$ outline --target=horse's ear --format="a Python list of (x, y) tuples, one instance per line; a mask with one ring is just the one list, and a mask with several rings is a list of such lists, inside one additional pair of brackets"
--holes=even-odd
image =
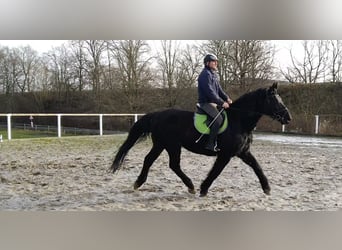
[(272, 90), (276, 90), (278, 86), (278, 82), (274, 82), (272, 86), (271, 87)]

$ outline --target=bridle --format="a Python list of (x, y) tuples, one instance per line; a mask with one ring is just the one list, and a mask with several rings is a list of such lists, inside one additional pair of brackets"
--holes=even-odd
[[(288, 112), (288, 109), (282, 104), (283, 107), (280, 109), (278, 109), (270, 115), (274, 120), (281, 121), (285, 120), (286, 117), (285, 117)], [(274, 93), (270, 94), (266, 94), (266, 100), (265, 100), (267, 105), (271, 105), (270, 97), (274, 98), (278, 100), (278, 102), (279, 104), (281, 99), (279, 95), (280, 94)]]
[[(228, 109), (235, 110), (241, 112), (249, 113), (257, 115), (267, 115), (271, 117), (272, 117), (273, 120), (281, 121), (285, 119), (285, 116), (287, 112), (288, 114), (288, 109), (285, 107), (282, 108), (276, 111), (271, 114), (268, 114), (264, 112), (260, 112), (256, 111), (246, 110), (238, 108), (233, 107), (229, 107)], [(265, 101), (267, 105), (270, 105), (271, 103), (270, 97), (274, 97), (277, 99), (281, 97), (277, 94), (273, 93), (271, 94), (266, 94), (266, 99)]]

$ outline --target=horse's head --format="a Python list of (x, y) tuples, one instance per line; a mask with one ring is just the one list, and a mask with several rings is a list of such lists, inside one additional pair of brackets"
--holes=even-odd
[(266, 115), (268, 115), (282, 124), (288, 124), (291, 120), (292, 118), (290, 113), (288, 109), (283, 102), (281, 98), (277, 92), (277, 83), (273, 83), (271, 87), (266, 90), (266, 96), (264, 104), (264, 111)]

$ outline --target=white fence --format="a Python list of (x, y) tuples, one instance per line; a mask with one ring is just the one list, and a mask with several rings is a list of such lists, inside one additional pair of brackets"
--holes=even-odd
[(62, 117), (68, 117), (66, 116), (73, 117), (98, 117), (99, 119), (99, 135), (102, 136), (103, 134), (103, 117), (107, 116), (114, 117), (134, 117), (134, 122), (138, 121), (138, 116), (144, 115), (142, 114), (52, 114), (32, 113), (28, 114), (20, 113), (15, 113), (13, 114), (0, 114), (0, 117), (7, 117), (7, 128), (8, 140), (12, 140), (12, 117), (39, 117), (37, 116), (45, 117), (54, 116), (52, 117), (57, 117), (57, 134), (59, 138), (62, 137)]
[[(57, 135), (58, 137), (62, 137), (62, 117), (68, 117), (66, 116), (73, 117), (98, 117), (99, 119), (99, 135), (102, 136), (103, 134), (103, 117), (107, 116), (110, 117), (134, 117), (134, 122), (138, 121), (138, 117), (143, 115), (145, 114), (89, 114), (65, 114), (33, 113), (16, 113), (12, 114), (0, 114), (0, 117), (7, 117), (7, 128), (8, 140), (12, 140), (12, 117), (36, 117), (40, 116), (43, 117), (47, 117), (52, 116), (57, 117)], [(315, 134), (319, 134), (320, 132), (320, 117), (319, 115), (315, 115)], [(282, 132), (285, 132), (285, 125), (282, 125)], [(4, 138), (0, 135), (0, 142)], [(321, 116), (324, 117), (324, 115)]]

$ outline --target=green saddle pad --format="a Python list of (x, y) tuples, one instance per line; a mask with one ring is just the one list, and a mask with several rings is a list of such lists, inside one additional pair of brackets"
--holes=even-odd
[[(203, 134), (208, 134), (210, 133), (210, 129), (208, 129), (207, 122), (207, 116), (208, 115), (204, 114), (195, 113), (194, 118), (194, 125), (198, 132), (202, 133)], [(226, 112), (223, 112), (224, 116), (224, 121), (222, 125), (219, 130), (219, 134), (225, 131), (228, 125), (228, 120)]]

